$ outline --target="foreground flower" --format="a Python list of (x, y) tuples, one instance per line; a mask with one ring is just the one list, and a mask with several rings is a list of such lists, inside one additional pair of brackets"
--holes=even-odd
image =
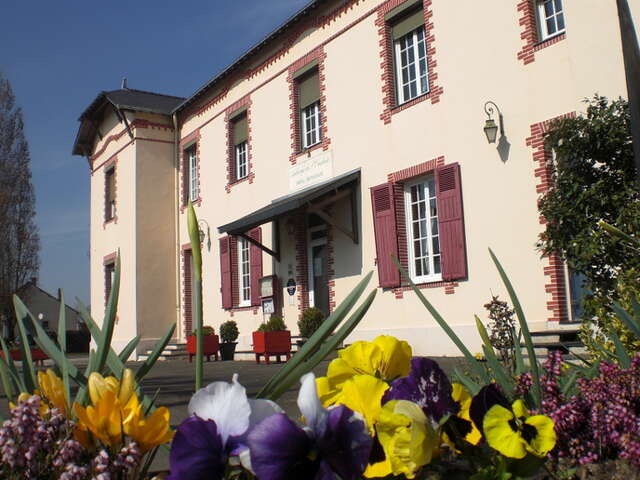
[(189, 480), (202, 478), (221, 479), (229, 456), (237, 456), (246, 468), (251, 468), (246, 443), (246, 437), (251, 426), (270, 416), (283, 411), (275, 403), (267, 400), (251, 400), (247, 398), (245, 388), (239, 384), (237, 374), (233, 374), (232, 383), (222, 382), (214, 382), (194, 394), (189, 403), (188, 410), (191, 416), (180, 424), (172, 443), (170, 457), (171, 479)]
[(284, 414), (278, 414), (268, 417), (253, 428), (247, 437), (251, 455), (251, 466), (253, 471), (260, 480), (283, 480), (297, 478), (324, 480), (334, 480), (338, 477), (344, 480), (355, 480), (360, 479), (368, 461), (373, 440), (368, 434), (367, 427), (361, 416), (344, 405), (339, 405), (328, 410), (323, 408), (317, 394), (314, 374), (310, 373), (302, 377), (298, 401), (298, 405), (307, 425), (304, 429), (299, 427)]
[(457, 417), (466, 421), (469, 423), (470, 431), (465, 435), (464, 439), (473, 445), (478, 444), (482, 437), (480, 432), (471, 419), (470, 414), (470, 410), (472, 398), (466, 389), (460, 384), (456, 383), (452, 385), (452, 398), (459, 406)]
[(132, 403), (132, 413), (125, 426), (125, 433), (129, 436), (139, 445), (141, 453), (143, 454), (155, 447), (171, 441), (173, 437), (174, 433), (170, 428), (170, 411), (165, 407), (159, 407), (149, 416), (145, 416), (142, 405), (138, 401), (135, 394), (130, 398), (135, 399)]
[(66, 416), (70, 413), (62, 379), (57, 376), (53, 370), (47, 368), (46, 372), (40, 371), (38, 373), (38, 381), (41, 393), (49, 404), (57, 409)]
[(516, 400), (510, 410), (500, 405), (493, 405), (484, 416), (483, 425), (484, 434), (488, 444), (506, 457), (520, 459), (525, 457), (528, 452), (542, 458), (555, 447), (556, 439), (553, 422), (549, 417), (542, 415), (530, 415), (522, 400)]

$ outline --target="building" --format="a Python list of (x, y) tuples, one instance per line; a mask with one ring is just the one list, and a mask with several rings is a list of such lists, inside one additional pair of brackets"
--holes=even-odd
[[(481, 313), (492, 292), (507, 297), (486, 248), (492, 247), (507, 270), (534, 330), (572, 320), (572, 277), (558, 258), (541, 258), (534, 245), (544, 223), (537, 209), (537, 200), (549, 183), (542, 137), (551, 120), (581, 112), (583, 99), (597, 93), (610, 97), (626, 96), (626, 89), (615, 0), (510, 0), (495, 6), (472, 0), (314, 0), (186, 100), (127, 88), (101, 93), (82, 115), (73, 153), (88, 158), (91, 176), (91, 302), (96, 318), (101, 318), (117, 250), (122, 256), (122, 283), (114, 345), (122, 347), (135, 335), (142, 335), (140, 353), (174, 323), (178, 342), (192, 330), (191, 259), (185, 210), (188, 200), (194, 203), (203, 233), (203, 322), (215, 326), (233, 317), (241, 330), (239, 350), (249, 349), (251, 333), (264, 319), (259, 278), (275, 275), (282, 316), (295, 334), (300, 313), (311, 304), (330, 313), (368, 271), (378, 271), (372, 288), (379, 287), (376, 302), (349, 339), (368, 339), (385, 332), (409, 340), (418, 354), (457, 354), (456, 349), (400, 277), (390, 257), (396, 254), (411, 276), (473, 352), (481, 349), (472, 314)], [(488, 143), (483, 127), (489, 118), (502, 127), (495, 143)], [(636, 15), (640, 12), (639, 1), (629, 1)]]

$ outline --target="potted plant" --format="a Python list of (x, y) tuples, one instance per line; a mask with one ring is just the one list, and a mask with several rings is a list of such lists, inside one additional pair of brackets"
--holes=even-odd
[[(217, 362), (218, 359), (219, 345), (219, 339), (212, 326), (203, 326), (202, 331), (202, 346), (203, 354), (209, 362), (212, 354)], [(187, 349), (189, 356), (189, 361), (191, 362), (193, 357), (196, 353), (196, 333), (195, 331), (187, 337)]]
[(298, 321), (299, 332), (302, 339), (297, 341), (298, 346), (300, 347), (304, 345), (305, 341), (311, 337), (317, 329), (321, 326), (325, 319), (324, 313), (319, 309), (315, 307), (311, 307), (304, 310), (301, 317)]
[(220, 345), (221, 360), (234, 360), (234, 355), (237, 343), (236, 341), (238, 337), (239, 333), (236, 322), (232, 320), (229, 320), (221, 324), (220, 329), (220, 335), (222, 342)]
[(291, 356), (291, 336), (290, 331), (286, 330), (286, 326), (282, 318), (278, 316), (272, 316), (269, 321), (261, 325), (257, 331), (253, 332), (253, 349), (256, 356), (256, 362), (260, 364), (260, 356), (263, 355), (268, 365), (270, 356), (276, 356), (279, 363), (280, 356), (285, 355), (288, 361)]

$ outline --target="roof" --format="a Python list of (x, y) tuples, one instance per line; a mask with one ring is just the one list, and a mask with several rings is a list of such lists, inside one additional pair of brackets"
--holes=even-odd
[[(32, 288), (49, 297), (59, 303), (61, 299), (53, 295), (42, 288), (33, 280), (28, 281), (16, 290), (15, 294), (19, 296), (25, 292), (28, 288)], [(79, 311), (65, 303), (65, 307), (69, 309), (78, 315), (80, 315)]]
[(129, 110), (167, 115), (171, 115), (175, 108), (183, 102), (185, 98), (127, 88), (117, 90), (100, 92), (96, 98), (79, 117), (80, 125), (74, 144), (72, 154), (77, 155), (85, 155), (93, 145), (93, 141), (97, 130), (97, 117), (105, 105), (111, 105), (117, 110)]
[(266, 45), (272, 40), (285, 31), (292, 25), (320, 4), (327, 3), (327, 0), (312, 0), (303, 7), (260, 41), (252, 46), (235, 61), (225, 69), (203, 85), (192, 95), (178, 105), (173, 112), (179, 112), (195, 101), (213, 86), (213, 85), (221, 80), (233, 71), (246, 60)]
[(218, 227), (219, 233), (227, 233), (232, 235), (245, 233), (249, 230), (263, 224), (276, 219), (297, 209), (308, 205), (311, 201), (315, 200), (332, 191), (340, 188), (349, 186), (359, 181), (360, 175), (360, 169), (356, 169), (324, 182), (294, 193), (273, 200), (272, 203), (228, 224)]

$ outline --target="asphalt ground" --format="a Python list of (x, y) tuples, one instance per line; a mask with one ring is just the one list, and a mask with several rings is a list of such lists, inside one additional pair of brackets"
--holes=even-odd
[[(188, 415), (187, 406), (194, 391), (195, 363), (190, 363), (186, 360), (158, 361), (142, 382), (142, 388), (145, 395), (154, 396), (157, 391), (156, 406), (165, 406), (170, 409), (172, 427), (176, 428)], [(205, 361), (203, 372), (203, 385), (218, 381), (231, 381), (233, 373), (238, 373), (240, 383), (246, 388), (248, 397), (254, 397), (260, 389), (283, 365), (274, 363), (267, 365), (263, 363), (258, 365), (253, 361)], [(296, 384), (276, 401), (292, 419), (298, 419), (300, 414), (296, 403), (299, 384)], [(447, 374), (451, 374), (455, 367), (464, 363), (464, 359), (451, 357), (434, 358)], [(168, 470), (168, 450), (160, 449), (153, 463), (153, 470)], [(4, 395), (0, 401), (0, 414), (6, 419), (9, 412), (8, 404)], [(314, 370), (317, 376), (325, 375), (329, 360), (320, 363)], [(72, 362), (82, 369), (86, 366), (86, 358), (80, 357)], [(141, 363), (131, 362), (126, 365), (135, 371)]]

